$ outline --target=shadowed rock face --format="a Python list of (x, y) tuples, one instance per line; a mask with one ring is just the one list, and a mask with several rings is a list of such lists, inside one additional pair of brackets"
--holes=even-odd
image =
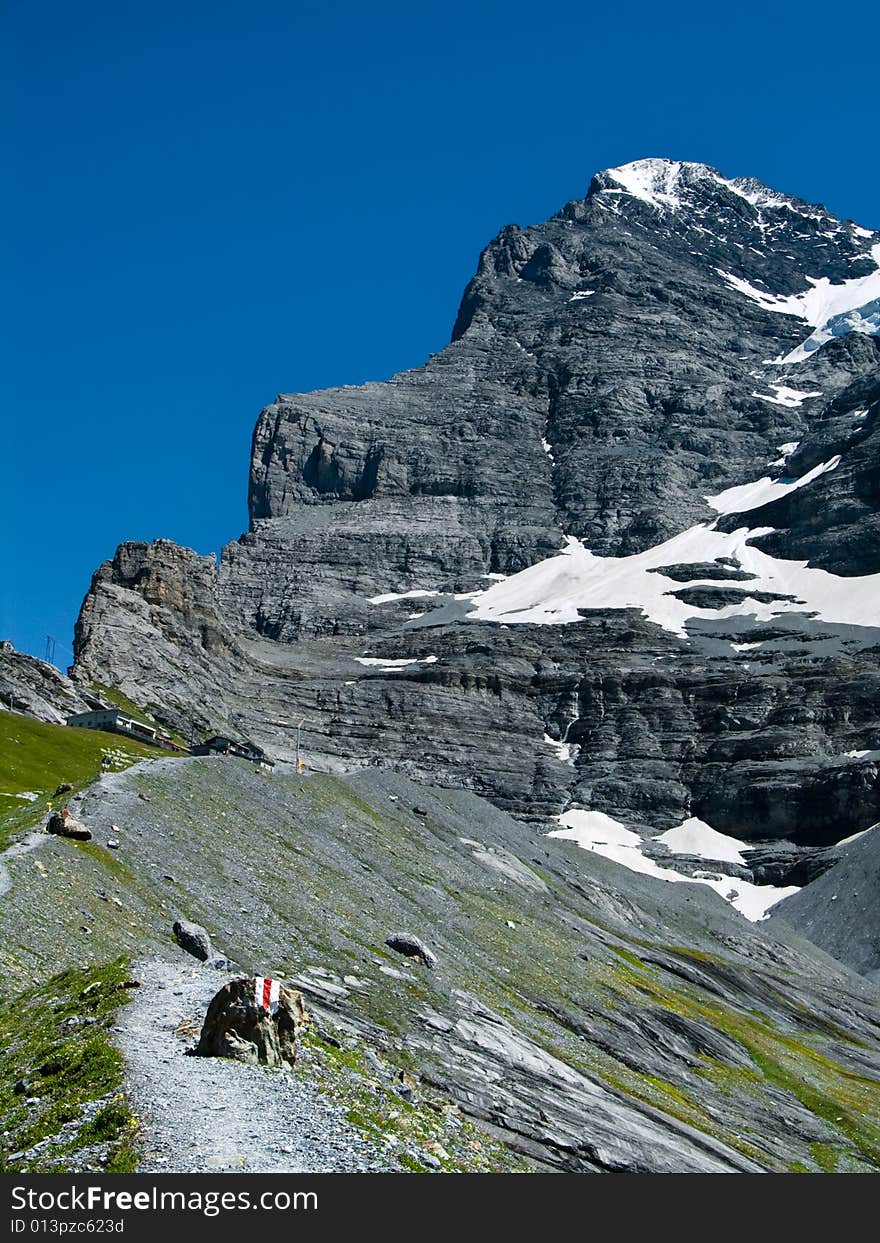
[(728, 181), (705, 166), (650, 162), (636, 170), (608, 170), (547, 223), (507, 227), (487, 246), (462, 301), (450, 345), (423, 366), (383, 383), (279, 397), (260, 416), (254, 434), (250, 481), (250, 530), (224, 549), (221, 565), (167, 542), (124, 545), (97, 571), (76, 628), (77, 678), (116, 686), (184, 733), (228, 728), (289, 759), (297, 720), (308, 762), (330, 768), (378, 764), (479, 792), (522, 815), (549, 816), (570, 805), (600, 809), (637, 825), (665, 828), (693, 814), (737, 838), (824, 847), (880, 818), (877, 764), (852, 754), (880, 747), (879, 627), (827, 623), (786, 591), (757, 591), (734, 557), (685, 565), (670, 555), (670, 593), (697, 610), (680, 635), (651, 623), (638, 608), (584, 609), (577, 625), (541, 626), (468, 620), (464, 594), (541, 561), (576, 537), (598, 556), (628, 557), (717, 516), (705, 498), (763, 477), (797, 477), (839, 455), (838, 467), (764, 507), (718, 518), (717, 530), (774, 529), (756, 539), (763, 550), (847, 576), (877, 571), (878, 339), (860, 332), (832, 338), (798, 364), (780, 363), (813, 332), (805, 320), (767, 308), (768, 301), (805, 293), (822, 276), (838, 284), (873, 272), (875, 235), (750, 181)]
[(781, 903), (772, 913), (773, 931), (786, 924), (853, 969), (880, 984), (880, 919), (877, 897), (880, 886), (880, 825), (839, 848), (834, 864), (806, 889)]

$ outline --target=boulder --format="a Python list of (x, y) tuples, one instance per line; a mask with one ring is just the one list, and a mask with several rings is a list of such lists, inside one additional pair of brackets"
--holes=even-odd
[(176, 940), (180, 947), (201, 961), (206, 961), (212, 958), (214, 954), (209, 934), (203, 926), (180, 919), (173, 923), (173, 932)]
[(386, 938), (385, 944), (402, 955), (419, 962), (430, 969), (436, 965), (437, 958), (430, 949), (417, 937), (408, 933), (396, 933)]
[(65, 806), (59, 811), (53, 812), (46, 825), (46, 832), (76, 840), (86, 841), (92, 839), (92, 833), (85, 825), (73, 816), (69, 808)]
[(279, 982), (260, 977), (235, 978), (226, 983), (211, 1000), (194, 1055), (224, 1057), (255, 1065), (262, 1064), (270, 1066), (293, 1065), (296, 1058), (296, 1042), (299, 1030), (310, 1020), (300, 993)]

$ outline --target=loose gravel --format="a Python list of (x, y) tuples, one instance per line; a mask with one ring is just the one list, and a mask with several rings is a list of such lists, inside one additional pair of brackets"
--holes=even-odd
[(127, 1065), (126, 1083), (132, 1107), (142, 1124), (140, 1172), (385, 1172), (395, 1167), (349, 1123), (343, 1110), (321, 1095), (299, 1066), (283, 1070), (249, 1066), (225, 1059), (189, 1056), (209, 1002), (225, 981), (223, 974), (202, 967), (153, 957), (136, 964), (133, 972), (143, 985), (122, 1010), (115, 1035)]

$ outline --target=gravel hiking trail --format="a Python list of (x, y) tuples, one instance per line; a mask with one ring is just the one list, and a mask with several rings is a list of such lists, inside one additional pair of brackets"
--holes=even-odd
[(186, 1051), (195, 1044), (208, 1003), (225, 981), (224, 974), (190, 964), (151, 957), (136, 963), (132, 971), (142, 985), (119, 1013), (115, 1036), (127, 1063), (126, 1084), (132, 1107), (142, 1123), (140, 1173), (184, 1172), (385, 1172), (395, 1167), (345, 1119), (345, 1111), (323, 1097), (299, 1067), (275, 1069), (249, 1066), (231, 1060), (189, 1056)]

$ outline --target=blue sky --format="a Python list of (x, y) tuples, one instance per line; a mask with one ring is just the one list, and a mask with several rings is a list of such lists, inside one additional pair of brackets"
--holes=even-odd
[(592, 172), (650, 154), (700, 160), (730, 175), (750, 175), (872, 227), (880, 226), (880, 165), (872, 97), (879, 21), (875, 5), (850, 4), (843, 13), (815, 3), (659, 4), (389, 3), (200, 3), (7, 0), (2, 17), (4, 113), (13, 118), (12, 191), (3, 196), (11, 293), (4, 301), (2, 540), (0, 544), (0, 635), (39, 655), (54, 634), (59, 665), (69, 662), (73, 623), (93, 569), (124, 539), (172, 538), (207, 554), (244, 531), (250, 436), (257, 413), (277, 393), (385, 378), (443, 347), (480, 250), (504, 223), (538, 221), (585, 192)]

